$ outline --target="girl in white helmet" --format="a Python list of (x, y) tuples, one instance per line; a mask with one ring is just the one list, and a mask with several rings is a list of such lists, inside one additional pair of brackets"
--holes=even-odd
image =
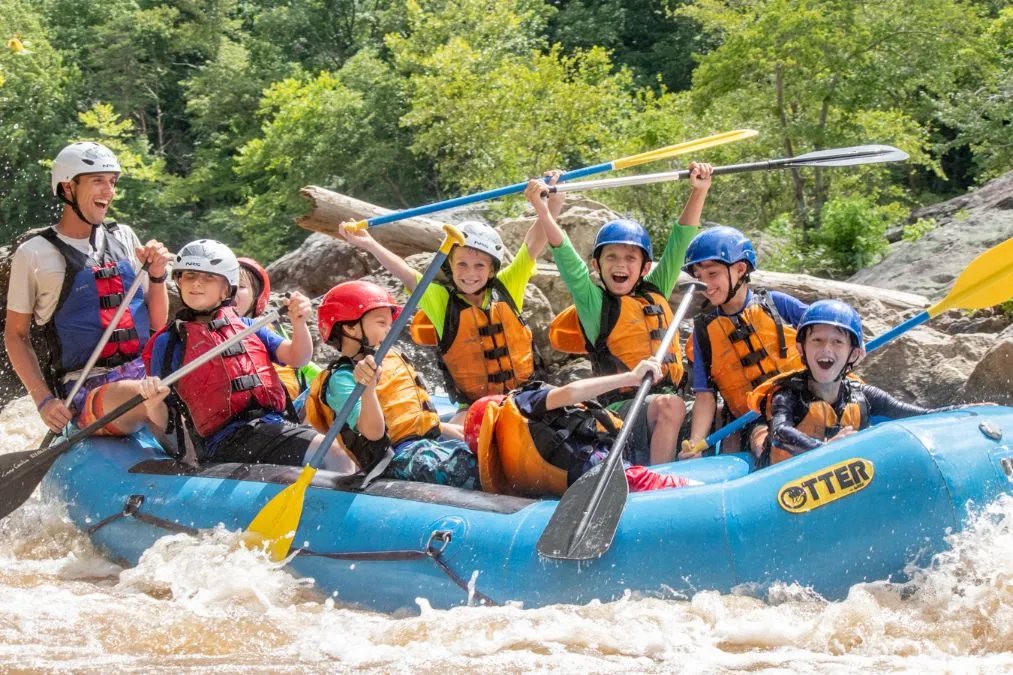
[[(111, 150), (95, 142), (76, 142), (64, 148), (55, 158), (51, 173), (51, 192), (65, 203), (59, 222), (24, 242), (14, 254), (8, 290), (5, 342), (13, 367), (36, 404), (43, 422), (56, 433), (72, 421), (83, 428), (138, 393), (144, 372), (139, 356), (152, 331), (162, 328), (167, 320), (168, 298), (164, 285), (166, 264), (171, 260), (166, 247), (153, 239), (143, 246), (134, 232), (126, 225), (106, 221), (122, 169)], [(63, 400), (78, 379), (144, 262), (149, 264), (146, 278), (133, 298), (69, 406)], [(99, 433), (118, 435), (129, 434), (148, 418), (140, 406), (104, 427)], [(33, 327), (44, 334), (50, 358), (44, 374), (30, 340)]]
[[(289, 399), (273, 364), (278, 363), (300, 367), (310, 361), (313, 345), (306, 323), (312, 311), (309, 299), (295, 291), (288, 300), (288, 311), (292, 326), (292, 339), (283, 339), (266, 326), (174, 384), (167, 411), (158, 419), (158, 403), (169, 395), (170, 391), (159, 380), (253, 324), (253, 319), (238, 316), (234, 302), (239, 285), (240, 265), (232, 250), (215, 240), (203, 239), (186, 244), (177, 255), (173, 271), (184, 307), (169, 326), (152, 338), (143, 356), (150, 376), (141, 388), (152, 414), (167, 432), (176, 431), (178, 455), (185, 449), (184, 427), (189, 430), (198, 459), (204, 461), (304, 465), (323, 439), (312, 428), (293, 422)], [(324, 468), (350, 474), (357, 470), (350, 457), (335, 443), (324, 462)]]
[[(536, 260), (545, 248), (546, 239), (542, 227), (532, 225), (514, 259), (504, 266), (505, 251), (501, 236), (492, 228), (475, 220), (458, 225), (466, 244), (453, 248), (443, 268), (451, 283), (433, 283), (426, 289), (411, 328), (412, 338), (419, 344), (438, 347), (447, 390), (459, 411), (450, 422), (461, 425), (469, 405), (483, 396), (505, 394), (527, 382), (534, 372), (536, 360), (531, 331), (521, 317), (524, 291), (536, 270)], [(381, 245), (364, 230), (348, 230), (344, 224), (338, 228), (347, 242), (372, 254), (390, 272), (399, 278), (412, 291), (421, 277), (399, 257)], [(556, 217), (562, 209), (563, 194), (550, 197), (550, 208)], [(547, 172), (551, 185), (557, 181), (560, 171)]]

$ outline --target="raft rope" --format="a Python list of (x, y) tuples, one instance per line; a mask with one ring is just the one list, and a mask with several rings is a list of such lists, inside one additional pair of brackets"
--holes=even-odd
[[(326, 553), (316, 552), (309, 549), (299, 549), (296, 555), (342, 560), (372, 562), (396, 562), (429, 559), (457, 586), (471, 597), (488, 606), (501, 606), (498, 602), (473, 587), (453, 570), (442, 557), (452, 538), (452, 532), (448, 530), (437, 530), (432, 532), (424, 550), (402, 550), (363, 552), (344, 552)], [(85, 531), (90, 536), (104, 527), (121, 519), (129, 517), (174, 533), (198, 534), (198, 529), (140, 512), (140, 508), (145, 502), (144, 495), (130, 495), (122, 510), (99, 521)]]

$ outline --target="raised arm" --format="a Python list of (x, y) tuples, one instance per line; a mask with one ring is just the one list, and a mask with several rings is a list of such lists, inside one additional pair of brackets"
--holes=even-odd
[(351, 223), (341, 223), (339, 227), (339, 233), (344, 240), (354, 247), (367, 252), (374, 256), (386, 270), (398, 278), (409, 291), (413, 291), (417, 285), (418, 277), (416, 272), (403, 259), (387, 249), (378, 242), (365, 230), (347, 230), (345, 226)]
[(545, 184), (539, 180), (531, 179), (525, 191), (525, 196), (534, 209), (538, 217), (536, 225), (541, 227), (549, 244), (555, 248), (563, 244), (564, 234), (555, 217), (550, 210), (548, 197), (542, 198), (542, 194), (545, 190)]

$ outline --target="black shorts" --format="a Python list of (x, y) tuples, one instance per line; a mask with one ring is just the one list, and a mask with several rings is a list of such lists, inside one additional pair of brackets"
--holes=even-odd
[(259, 463), (297, 466), (302, 466), (305, 462), (305, 456), (312, 442), (318, 434), (312, 427), (293, 423), (288, 421), (272, 422), (261, 420), (252, 421), (238, 428), (219, 443), (212, 461), (219, 462)]
[[(632, 464), (646, 466), (650, 464), (650, 434), (647, 411), (648, 406), (653, 395), (649, 395), (639, 413), (633, 429), (630, 432), (626, 446), (623, 450), (623, 457)], [(634, 399), (629, 399), (618, 405), (615, 413), (625, 422)]]

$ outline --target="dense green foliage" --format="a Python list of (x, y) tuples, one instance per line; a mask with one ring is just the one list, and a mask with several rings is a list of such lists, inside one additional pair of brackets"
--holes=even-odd
[[(175, 248), (196, 234), (217, 236), (266, 262), (295, 246), (305, 235), (292, 221), (306, 208), (297, 190), (313, 183), (397, 209), (513, 182), (553, 167), (571, 168), (730, 129), (756, 128), (759, 138), (709, 151), (699, 159), (722, 163), (799, 154), (817, 149), (875, 142), (897, 145), (912, 155), (909, 163), (820, 172), (755, 173), (718, 180), (705, 217), (770, 235), (780, 248), (771, 265), (841, 276), (873, 261), (883, 250), (883, 232), (915, 206), (968, 188), (1013, 168), (1009, 131), (1013, 104), (1013, 9), (989, 0), (378, 0), (102, 0), (0, 0), (0, 225), (5, 239), (52, 220), (59, 209), (49, 194), (47, 163), (66, 142), (98, 139), (114, 148), (126, 168), (114, 215)], [(613, 191), (599, 196), (616, 208), (643, 219), (660, 239), (679, 212), (686, 186), (669, 184)]]

